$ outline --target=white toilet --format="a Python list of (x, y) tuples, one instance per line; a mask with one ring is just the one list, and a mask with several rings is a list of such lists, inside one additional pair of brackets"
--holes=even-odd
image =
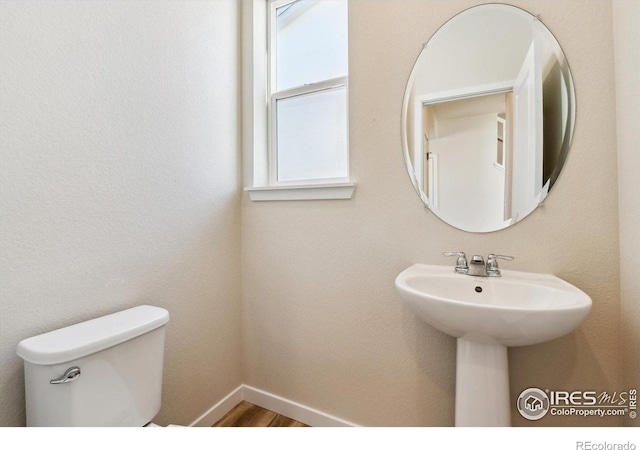
[(144, 305), (77, 324), (23, 340), (18, 345), (17, 354), (24, 360), (27, 426), (63, 427), (80, 426), (143, 426), (150, 423), (160, 409), (161, 404), (165, 327), (169, 320), (169, 313), (165, 309)]

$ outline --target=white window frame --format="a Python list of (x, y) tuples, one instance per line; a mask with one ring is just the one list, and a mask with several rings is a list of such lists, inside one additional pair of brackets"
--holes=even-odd
[(277, 128), (275, 102), (282, 99), (343, 87), (347, 90), (347, 119), (346, 128), (348, 137), (348, 76), (318, 82), (281, 91), (276, 91), (276, 56), (275, 51), (276, 35), (275, 10), (297, 0), (244, 0), (242, 13), (243, 35), (243, 172), (247, 192), (252, 201), (286, 200), (348, 199), (352, 197), (356, 184), (350, 180), (349, 147), (347, 138), (347, 176), (339, 178), (284, 181), (277, 181)]

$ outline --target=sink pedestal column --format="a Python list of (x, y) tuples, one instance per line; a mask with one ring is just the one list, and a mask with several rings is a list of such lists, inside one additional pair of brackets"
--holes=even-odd
[(457, 361), (455, 411), (455, 426), (459, 427), (464, 426), (500, 426), (507, 427), (511, 425), (510, 412), (507, 347), (488, 338), (484, 339), (472, 340), (466, 337), (457, 338)]

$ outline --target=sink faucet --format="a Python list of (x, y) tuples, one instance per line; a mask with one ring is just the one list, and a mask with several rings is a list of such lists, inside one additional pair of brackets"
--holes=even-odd
[(473, 255), (470, 262), (469, 268), (468, 275), (473, 276), (477, 276), (486, 277), (488, 276), (485, 264), (484, 259), (481, 255)]
[(465, 252), (443, 252), (443, 256), (456, 256), (457, 258), (456, 265), (454, 271), (457, 273), (465, 274), (470, 276), (489, 277), (500, 277), (501, 275), (497, 260), (502, 259), (510, 261), (515, 258), (512, 256), (489, 254), (487, 258), (486, 265), (483, 256), (479, 255), (473, 255), (470, 262), (468, 264)]

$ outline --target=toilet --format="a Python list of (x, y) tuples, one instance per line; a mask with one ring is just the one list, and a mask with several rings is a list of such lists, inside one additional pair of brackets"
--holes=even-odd
[(24, 361), (27, 426), (46, 427), (110, 426), (123, 427), (137, 427), (149, 424), (159, 411), (161, 406), (165, 329), (169, 319), (168, 311), (158, 307), (143, 305), (53, 331), (21, 341), (16, 352)]

